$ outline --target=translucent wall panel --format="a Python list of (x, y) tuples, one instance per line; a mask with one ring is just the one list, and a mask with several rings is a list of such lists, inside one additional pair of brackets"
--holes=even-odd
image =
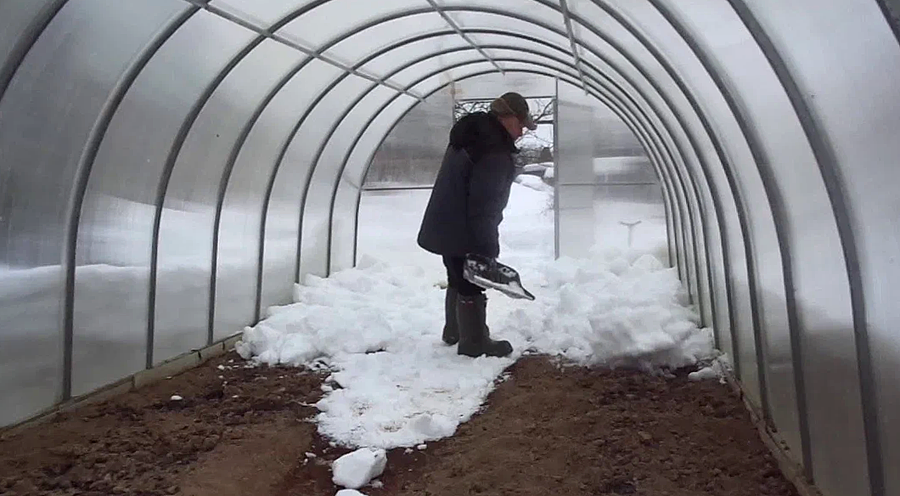
[[(293, 237), (294, 254), (292, 259), (271, 259), (268, 248), (270, 234), (267, 223), (264, 277), (273, 281), (277, 278), (289, 287), (297, 280), (299, 265), (298, 257), (312, 257), (322, 265), (316, 267), (324, 275), (324, 260), (326, 256), (326, 236), (304, 241), (302, 245), (315, 253), (301, 253), (296, 244), (300, 240), (301, 214), (306, 198), (313, 186), (310, 180), (314, 172), (313, 160), (319, 145), (325, 140), (330, 128), (352, 100), (373, 83), (355, 76), (347, 76), (330, 91), (313, 109), (292, 140), (275, 178), (273, 190), (267, 213), (270, 219), (275, 215), (281, 217), (277, 222), (285, 227), (279, 234)], [(302, 217), (302, 223), (323, 225), (327, 220), (327, 208)], [(335, 163), (325, 167), (336, 167)]]
[[(854, 398), (853, 371), (858, 365), (867, 387), (875, 387), (874, 398), (862, 394), (871, 414), (877, 413), (884, 467), (884, 495), (900, 492), (900, 476), (895, 468), (900, 464), (900, 390), (895, 379), (900, 373), (900, 337), (896, 323), (900, 318), (896, 304), (898, 272), (895, 255), (900, 249), (900, 236), (897, 229), (900, 207), (895, 191), (900, 175), (896, 166), (900, 145), (896, 139), (900, 124), (900, 101), (897, 97), (897, 83), (900, 72), (900, 47), (876, 2), (859, 1), (845, 2), (840, 9), (817, 9), (807, 14), (813, 3), (804, 1), (789, 5), (766, 1), (747, 6), (756, 16), (796, 81), (798, 96), (809, 109), (824, 139), (816, 143), (821, 154), (833, 153), (833, 161), (821, 155), (817, 157), (825, 175), (833, 181), (832, 198), (842, 195), (849, 211), (845, 234), (858, 247), (858, 266), (864, 290), (866, 327), (873, 377), (867, 377), (869, 357), (854, 348), (844, 313), (833, 314), (828, 301), (846, 300), (845, 291), (826, 290), (825, 301), (804, 301), (805, 312), (818, 314), (818, 333), (805, 344), (804, 353), (817, 357), (808, 377), (816, 374), (823, 383), (832, 382), (831, 394), (815, 407), (828, 417), (818, 417), (816, 429), (822, 433), (849, 430), (847, 420), (838, 417), (847, 410), (835, 394), (835, 381)], [(862, 457), (850, 459), (859, 452), (857, 424), (851, 424), (853, 432), (844, 437), (816, 439), (813, 456), (817, 464), (816, 476), (824, 488), (838, 494), (866, 494)], [(841, 273), (843, 266), (834, 262), (834, 272)], [(837, 447), (842, 440), (846, 441), (842, 450)]]
[(368, 89), (358, 92), (361, 97), (348, 98), (343, 111), (335, 114), (336, 123), (326, 130), (329, 134), (319, 143), (312, 147), (315, 153), (313, 157), (315, 170), (313, 174), (303, 213), (303, 230), (301, 250), (301, 273), (312, 273), (318, 275), (329, 275), (330, 253), (332, 213), (333, 202), (341, 175), (346, 164), (344, 160), (347, 150), (353, 143), (362, 126), (391, 98), (398, 94), (395, 90), (381, 86), (374, 86), (370, 84)]
[(554, 198), (556, 215), (556, 257), (588, 258), (595, 243), (593, 226), (594, 222), (594, 185), (593, 162), (593, 108), (560, 99), (557, 103), (556, 119), (555, 192)]
[[(356, 28), (361, 28), (374, 21), (409, 10), (411, 6), (409, 0), (380, 0), (376, 2), (361, 3), (355, 0), (331, 0), (326, 2), (286, 25), (278, 33), (309, 48), (320, 49), (331, 41)], [(429, 15), (417, 20), (416, 32), (421, 32), (445, 28), (446, 24), (439, 16)], [(428, 10), (428, 4), (425, 2), (413, 6)], [(380, 40), (375, 39), (368, 42), (378, 46)], [(387, 39), (395, 39), (396, 33)], [(339, 18), (342, 22), (333, 22)]]
[[(250, 139), (247, 145), (259, 164), (269, 164), (266, 173), (268, 181), (262, 215), (264, 234), (263, 252), (260, 256), (263, 262), (260, 293), (260, 310), (262, 318), (266, 316), (266, 309), (271, 306), (290, 303), (297, 260), (297, 253), (299, 202), (306, 176), (303, 168), (286, 160), (280, 160), (294, 129), (301, 121), (307, 119), (314, 103), (322, 91), (341, 74), (340, 70), (323, 62), (312, 61), (287, 83), (266, 108), (258, 121), (259, 139), (266, 140), (256, 146), (256, 139)], [(276, 185), (276, 179), (287, 184)]]
[[(261, 212), (273, 162), (258, 162), (267, 155), (259, 148), (260, 144), (268, 145), (268, 140), (260, 137), (269, 131), (256, 121), (261, 104), (267, 96), (306, 57), (284, 46), (270, 42), (259, 46), (237, 70), (232, 84), (237, 88), (229, 99), (247, 103), (226, 105), (223, 110), (229, 114), (234, 127), (216, 126), (217, 130), (228, 131), (229, 139), (222, 140), (229, 144), (229, 159), (236, 162), (226, 164), (226, 170), (231, 167), (223, 203), (218, 235), (217, 276), (215, 302), (214, 340), (241, 332), (244, 327), (255, 323), (260, 236)], [(241, 139), (248, 130), (248, 124), (252, 133)], [(251, 148), (251, 138), (256, 146)]]
[(11, 77), (12, 72), (17, 68), (13, 66), (14, 58), (22, 55), (21, 51), (39, 23), (46, 19), (46, 15), (51, 12), (52, 7), (55, 2), (51, 0), (38, 0), (26, 2), (3, 2), (0, 6), (0, 86), (7, 77)]
[[(116, 112), (91, 170), (78, 233), (77, 260), (80, 267), (76, 277), (73, 376), (73, 393), (81, 394), (145, 367), (148, 306), (149, 267), (157, 187), (174, 135), (191, 106), (209, 80), (217, 74), (242, 43), (249, 40), (251, 34), (229, 22), (200, 11), (164, 44), (137, 79)], [(120, 303), (109, 308), (106, 295), (112, 290)], [(192, 279), (182, 271), (177, 277)], [(182, 75), (177, 80), (172, 78), (173, 73)]]
[[(438, 36), (430, 36), (419, 39), (413, 36), (404, 36), (402, 40), (393, 40), (385, 46), (397, 46), (388, 52), (365, 63), (361, 68), (372, 73), (385, 75), (421, 58), (446, 50), (471, 47), (468, 43), (448, 27), (436, 32), (445, 34)], [(384, 47), (365, 44), (360, 41), (366, 38), (369, 32), (384, 26), (389, 26), (399, 21), (391, 21), (352, 37), (340, 43), (333, 48), (334, 52), (350, 57), (354, 60), (361, 60), (375, 53), (382, 51)], [(419, 16), (414, 16), (407, 19), (412, 23)], [(435, 58), (440, 59), (440, 55)]]
[(357, 262), (369, 259), (373, 259), (396, 265), (414, 264), (429, 267), (442, 268), (442, 263), (439, 257), (420, 248), (416, 241), (422, 218), (431, 194), (431, 190), (393, 190), (363, 191), (359, 205), (357, 242)]
[[(344, 173), (351, 183), (358, 184), (364, 180), (367, 188), (381, 188), (417, 186), (430, 187), (436, 177), (447, 146), (448, 134), (453, 122), (453, 100), (449, 89), (435, 94), (413, 108), (396, 125), (385, 138), (368, 164), (364, 155), (355, 153)], [(382, 140), (374, 130), (384, 130), (385, 126), (390, 126), (391, 122), (385, 122), (379, 117), (379, 128), (373, 123), (373, 130), (364, 134), (363, 139)], [(364, 144), (360, 143), (358, 147), (364, 150)]]
[[(345, 163), (340, 183), (336, 192), (331, 228), (331, 264), (329, 269), (332, 273), (355, 265), (356, 245), (359, 218), (357, 212), (360, 195), (359, 187), (364, 172), (386, 132), (399, 117), (407, 112), (410, 107), (418, 103), (415, 99), (405, 96), (400, 96), (387, 106), (369, 126), (354, 133), (353, 140), (358, 140), (352, 150), (348, 150), (344, 155)], [(385, 244), (396, 239), (398, 251), (393, 251), (397, 255), (404, 252), (426, 253), (417, 246), (415, 233), (411, 234), (408, 230), (399, 231), (396, 216), (402, 216), (407, 220), (403, 225), (408, 227), (414, 224), (417, 232), (422, 212), (410, 211), (408, 209), (388, 210), (383, 209), (376, 213), (373, 225), (365, 225), (366, 230), (385, 233)], [(437, 130), (438, 126), (432, 123), (432, 129)]]
[[(189, 133), (176, 161), (167, 185), (163, 206), (159, 239), (155, 318), (155, 348), (154, 359), (157, 363), (183, 351), (188, 346), (197, 347), (205, 345), (209, 340), (210, 314), (210, 281), (213, 259), (212, 251), (217, 204), (222, 177), (238, 136), (265, 86), (254, 84), (255, 78), (272, 75), (260, 68), (265, 53), (272, 57), (273, 70), (277, 70), (296, 56), (271, 42), (265, 42), (240, 62), (215, 91), (200, 113)], [(230, 56), (245, 47), (250, 38), (235, 40)]]
[(555, 94), (555, 81), (550, 77), (538, 77), (534, 75), (510, 72), (505, 75), (495, 73), (455, 82), (454, 88), (456, 99), (475, 98), (495, 98), (507, 91), (516, 91), (523, 95), (551, 96)]
[[(837, 475), (835, 469), (822, 467), (822, 463), (844, 467), (863, 464), (862, 430), (842, 428), (838, 434), (833, 431), (836, 424), (862, 426), (858, 401), (843, 401), (834, 405), (834, 390), (842, 391), (842, 396), (859, 397), (855, 360), (840, 369), (827, 357), (854, 350), (853, 335), (843, 330), (850, 327), (849, 293), (845, 274), (840, 271), (822, 271), (823, 267), (844, 265), (831, 211), (821, 207), (829, 204), (818, 168), (782, 88), (736, 16), (727, 8), (716, 10), (707, 8), (702, 12), (695, 9), (689, 13), (689, 22), (694, 32), (710, 34), (699, 37), (703, 44), (717, 49), (716, 62), (726, 73), (735, 93), (741, 96), (743, 113), (757, 123), (751, 128), (764, 143), (767, 156), (758, 168), (778, 182), (778, 190), (768, 192), (782, 201), (783, 229), (788, 235), (785, 241), (790, 251), (801, 338), (805, 392), (810, 430), (812, 444), (833, 446), (830, 456), (839, 458), (831, 462), (813, 459), (813, 470), (818, 465), (828, 473)], [(774, 421), (800, 457), (799, 435), (793, 427), (798, 413), (790, 395), (795, 394), (791, 363), (792, 359), (787, 323), (772, 320), (772, 309), (785, 304), (780, 274), (764, 275), (772, 266), (762, 251), (758, 264), (768, 372)], [(752, 175), (740, 168), (745, 192), (752, 193)], [(751, 217), (761, 209), (751, 209)], [(769, 260), (781, 259), (769, 254)], [(838, 476), (847, 483), (854, 484), (842, 476)]]
[(238, 16), (242, 18), (253, 20), (267, 26), (273, 24), (292, 12), (304, 8), (313, 1), (311, 0), (296, 0), (289, 2), (282, 0), (212, 0), (211, 5)]
[(0, 144), (4, 157), (0, 164), (0, 203), (3, 240), (0, 244), (0, 266), (2, 273), (0, 368), (0, 422), (5, 423), (20, 419), (49, 406), (58, 398), (63, 377), (61, 321), (64, 277), (61, 259), (65, 242), (67, 211), (83, 146), (110, 92), (125, 69), (152, 36), (183, 5), (176, 2), (159, 2), (126, 7), (116, 1), (89, 3), (72, 2), (60, 11), (23, 60), (0, 103)]
[[(377, 24), (341, 40), (326, 50), (325, 54), (339, 60), (354, 62), (362, 60), (366, 57), (387, 47), (409, 40), (424, 38), (407, 46), (390, 51), (386, 55), (379, 57), (363, 66), (363, 70), (376, 74), (383, 75), (397, 65), (411, 61), (426, 53), (432, 53), (455, 46), (468, 46), (467, 42), (452, 30), (440, 15), (429, 10), (424, 13), (408, 15)], [(427, 2), (423, 1), (409, 6), (429, 9)], [(445, 32), (445, 36), (433, 36)]]

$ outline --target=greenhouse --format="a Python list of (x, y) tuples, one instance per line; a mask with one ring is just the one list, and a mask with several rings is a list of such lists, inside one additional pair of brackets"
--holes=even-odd
[[(900, 175), (900, 3), (896, 0), (692, 0), (1, 0), (0, 7), (0, 488), (2, 494), (595, 494), (899, 496), (900, 492)], [(468, 357), (440, 334), (455, 312), (448, 295), (457, 288), (446, 260), (422, 247), (422, 237), (463, 123), (484, 117), (494, 124), (519, 115), (495, 260), (514, 268), (533, 301), (488, 288), (484, 331), (512, 346), (509, 355)], [(530, 128), (508, 97), (510, 93), (524, 97)], [(463, 166), (476, 178), (482, 158)]]

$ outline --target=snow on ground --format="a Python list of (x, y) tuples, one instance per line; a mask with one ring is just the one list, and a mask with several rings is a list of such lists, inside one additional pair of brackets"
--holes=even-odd
[[(698, 329), (698, 315), (689, 307), (675, 268), (667, 268), (651, 254), (599, 246), (590, 258), (553, 260), (553, 213), (550, 193), (515, 183), (501, 232), (501, 260), (519, 269), (524, 286), (536, 295), (536, 301), (512, 300), (490, 290), (487, 319), (493, 337), (511, 341), (515, 351), (510, 357), (473, 359), (456, 355), (456, 346), (445, 346), (441, 341), (445, 275), (439, 257), (422, 255), (414, 239), (428, 194), (415, 196), (411, 208), (393, 204), (392, 224), (406, 240), (369, 238), (389, 249), (385, 262), (364, 251), (358, 267), (325, 279), (311, 276), (295, 289), (295, 304), (270, 309), (268, 318), (246, 330), (236, 349), (245, 358), (261, 363), (303, 365), (332, 370), (315, 419), (322, 434), (345, 446), (375, 448), (414, 447), (424, 442), (450, 436), (481, 407), (499, 375), (525, 352), (554, 355), (582, 365), (632, 366), (651, 371), (688, 365), (715, 357), (711, 329)], [(377, 233), (390, 237), (390, 230), (383, 225)], [(383, 195), (376, 199), (385, 207), (390, 203)], [(419, 253), (405, 258), (398, 251), (402, 244), (406, 254)], [(395, 222), (406, 218), (408, 225)]]

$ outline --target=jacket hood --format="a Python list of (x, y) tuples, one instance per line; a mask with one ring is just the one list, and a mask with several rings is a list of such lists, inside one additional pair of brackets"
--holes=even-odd
[(501, 122), (492, 114), (485, 112), (475, 112), (465, 116), (454, 125), (450, 133), (450, 145), (454, 148), (465, 148), (473, 158), (489, 152), (504, 151), (508, 153), (518, 153), (515, 142)]

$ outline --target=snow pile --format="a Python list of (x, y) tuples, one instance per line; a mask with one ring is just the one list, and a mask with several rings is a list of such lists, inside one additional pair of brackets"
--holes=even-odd
[(351, 489), (357, 489), (362, 487), (374, 478), (382, 474), (386, 465), (386, 454), (384, 450), (380, 449), (361, 448), (355, 451), (342, 456), (333, 462), (333, 483)]
[(715, 358), (710, 365), (689, 374), (689, 380), (698, 381), (716, 379), (722, 384), (726, 384), (726, 375), (731, 371), (730, 364), (726, 356), (722, 355)]
[(344, 489), (338, 491), (335, 496), (365, 496), (364, 494), (360, 492), (353, 489)]
[(580, 364), (639, 367), (647, 370), (690, 365), (713, 357), (712, 330), (698, 328), (697, 314), (689, 308), (675, 269), (668, 269), (652, 256), (612, 252), (584, 260), (564, 259), (553, 262), (534, 261), (519, 268), (526, 287), (536, 295), (537, 301), (512, 300), (489, 291), (488, 322), (494, 339), (508, 339), (515, 349), (511, 357), (470, 359), (456, 354), (456, 347), (446, 346), (440, 340), (443, 317), (443, 271), (383, 264), (371, 260), (326, 279), (310, 277), (296, 290), (296, 304), (271, 309), (269, 318), (246, 330), (236, 349), (245, 358), (268, 364), (327, 365), (333, 372), (328, 381), (335, 384), (316, 405), (320, 411), (316, 418), (321, 433), (345, 446), (382, 448), (411, 447), (452, 435), (460, 423), (470, 419), (493, 389), (495, 379), (525, 351), (564, 357)]
[[(716, 366), (711, 329), (698, 329), (698, 315), (689, 305), (675, 268), (669, 270), (653, 253), (665, 257), (665, 224), (640, 226), (649, 234), (638, 250), (628, 250), (619, 243), (598, 247), (589, 258), (553, 260), (553, 194), (537, 185), (538, 178), (522, 177), (513, 186), (501, 228), (501, 261), (519, 270), (525, 288), (535, 294), (536, 301), (514, 300), (489, 290), (488, 323), (493, 339), (509, 339), (515, 350), (509, 358), (471, 358), (456, 355), (456, 348), (442, 343), (445, 272), (440, 259), (417, 248), (414, 239), (428, 195), (400, 195), (396, 198), (377, 197), (373, 209), (386, 208), (381, 217), (392, 221), (371, 234), (385, 252), (376, 259), (364, 253), (357, 268), (337, 273), (326, 279), (308, 275), (294, 291), (295, 304), (269, 309), (267, 318), (254, 327), (246, 329), (235, 349), (246, 359), (265, 364), (288, 364), (330, 370), (315, 418), (320, 434), (345, 447), (384, 450), (399, 447), (425, 449), (424, 443), (454, 435), (459, 425), (476, 413), (495, 386), (498, 377), (524, 353), (539, 353), (562, 357), (576, 364), (637, 367), (651, 372), (701, 363)], [(604, 242), (621, 233), (620, 211), (634, 212), (640, 205), (607, 203), (595, 223), (603, 229)], [(337, 462), (334, 475), (345, 488), (357, 489), (373, 477), (366, 466), (356, 467), (348, 476)]]

